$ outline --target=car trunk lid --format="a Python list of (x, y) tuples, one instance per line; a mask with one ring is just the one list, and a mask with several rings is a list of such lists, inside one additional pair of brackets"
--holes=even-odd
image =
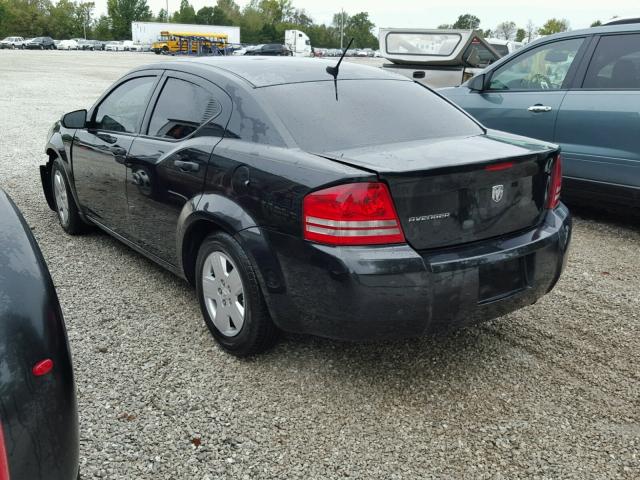
[(519, 231), (537, 225), (543, 217), (548, 187), (551, 160), (556, 152), (556, 147), (513, 136), (499, 134), (380, 146), (333, 152), (328, 157), (338, 161), (376, 172), (380, 178), (388, 184), (408, 243), (418, 250), (450, 246), (477, 241)]

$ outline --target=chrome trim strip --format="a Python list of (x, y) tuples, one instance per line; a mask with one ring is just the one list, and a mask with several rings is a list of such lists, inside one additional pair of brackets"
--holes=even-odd
[(364, 228), (387, 227), (397, 227), (399, 223), (395, 220), (382, 220), (360, 221), (338, 221), (309, 216), (305, 217), (305, 223), (339, 228)]
[(363, 237), (385, 235), (398, 235), (401, 233), (399, 228), (377, 229), (368, 229), (364, 230), (354, 229), (335, 229), (325, 228), (313, 225), (306, 225), (306, 231), (319, 234), (337, 237), (352, 237), (361, 236)]

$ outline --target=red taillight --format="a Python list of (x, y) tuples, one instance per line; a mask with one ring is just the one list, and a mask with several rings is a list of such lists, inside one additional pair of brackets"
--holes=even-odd
[(547, 198), (547, 208), (552, 209), (556, 208), (560, 202), (561, 191), (562, 175), (562, 163), (561, 156), (557, 155), (554, 160), (551, 170), (548, 195)]
[(32, 372), (34, 376), (42, 376), (48, 374), (53, 368), (54, 364), (53, 360), (49, 359), (45, 359), (36, 363), (32, 368)]
[(333, 245), (360, 245), (404, 243), (405, 238), (387, 186), (382, 183), (354, 183), (332, 187), (311, 193), (303, 199), (303, 220), (304, 238), (311, 241)]
[(0, 480), (10, 480), (8, 462), (2, 425), (0, 422)]

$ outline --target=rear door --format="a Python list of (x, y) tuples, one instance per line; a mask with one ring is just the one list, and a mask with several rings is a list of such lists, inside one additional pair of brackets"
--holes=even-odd
[(101, 99), (97, 105), (89, 113), (89, 128), (77, 130), (74, 139), (72, 149), (72, 165), (75, 185), (81, 209), (106, 227), (126, 236), (127, 230), (127, 204), (125, 186), (126, 173), (124, 164), (133, 140), (138, 133), (150, 98), (159, 76), (160, 72), (149, 71), (144, 73), (126, 77)]
[(578, 37), (546, 43), (518, 54), (492, 72), (488, 89), (482, 92), (466, 96), (464, 106), (467, 111), (488, 127), (552, 142), (557, 114), (576, 67), (576, 59), (581, 55), (585, 37)]
[(225, 92), (212, 83), (199, 77), (180, 72), (168, 71), (162, 81), (162, 85), (154, 97), (144, 122), (143, 134), (135, 139), (126, 160), (126, 185), (130, 226), (136, 242), (150, 253), (173, 265), (177, 265), (176, 245), (178, 218), (185, 205), (203, 190), (208, 162), (215, 146), (222, 138), (231, 112), (231, 99)]
[(582, 180), (635, 187), (640, 189), (640, 33), (605, 35), (598, 38), (592, 57), (584, 63), (583, 74), (577, 83), (576, 88), (569, 91), (564, 99), (558, 116), (555, 141), (561, 144), (563, 151), (565, 176)]

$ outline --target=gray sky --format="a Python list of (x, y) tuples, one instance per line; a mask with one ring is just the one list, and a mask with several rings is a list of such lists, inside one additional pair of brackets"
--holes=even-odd
[[(400, 27), (433, 28), (445, 23), (453, 23), (461, 13), (471, 13), (481, 18), (481, 28), (493, 28), (499, 23), (505, 20), (513, 20), (520, 26), (524, 26), (530, 18), (538, 27), (552, 17), (568, 19), (572, 29), (588, 27), (592, 22), (598, 19), (603, 21), (615, 16), (640, 16), (640, 0), (610, 0), (606, 1), (582, 0), (538, 0), (534, 2), (520, 2), (516, 0), (477, 0), (473, 1), (461, 0), (292, 0), (295, 8), (304, 8), (316, 23), (330, 23), (333, 15), (342, 8), (350, 15), (366, 10), (377, 27)], [(165, 7), (167, 0), (146, 0), (154, 13)], [(190, 0), (196, 10), (207, 5), (215, 5), (215, 0)], [(106, 0), (95, 0), (97, 14), (106, 13)], [(173, 11), (179, 8), (180, 0), (169, 0), (169, 10)], [(247, 4), (247, 0), (236, 0), (241, 7)]]

